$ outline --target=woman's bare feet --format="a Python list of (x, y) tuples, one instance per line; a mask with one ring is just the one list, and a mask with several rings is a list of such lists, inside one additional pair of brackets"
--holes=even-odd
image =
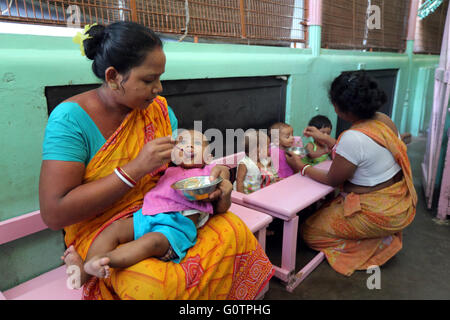
[(69, 276), (67, 284), (73, 289), (80, 289), (87, 280), (88, 280), (89, 276), (83, 269), (83, 261), (81, 257), (77, 252), (73, 246), (70, 246), (64, 253), (64, 255), (60, 258), (66, 263), (66, 272)]
[(92, 275), (98, 278), (108, 278), (110, 275), (110, 269), (108, 264), (111, 260), (107, 257), (103, 256), (94, 256), (96, 257), (92, 257), (89, 261), (85, 262), (84, 267), (84, 271), (88, 274)]

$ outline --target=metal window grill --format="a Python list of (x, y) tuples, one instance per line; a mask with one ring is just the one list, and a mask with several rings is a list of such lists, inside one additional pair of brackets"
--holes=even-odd
[(80, 26), (93, 23), (108, 24), (118, 21), (135, 21), (151, 28), (157, 32), (181, 36), (185, 35), (206, 38), (212, 38), (243, 43), (254, 43), (286, 45), (292, 42), (306, 43), (307, 36), (306, 19), (307, 15), (306, 0), (153, 0), (4, 0), (0, 0), (0, 21), (11, 21), (38, 24), (68, 25), (68, 21), (73, 26), (76, 22), (75, 18), (79, 17)]
[(448, 9), (449, 1), (445, 0), (434, 12), (430, 14), (422, 20), (417, 17), (415, 38), (414, 47), (414, 53), (435, 54), (440, 54), (443, 35), (444, 31), (446, 15)]
[(106, 23), (114, 21), (119, 21), (123, 16), (123, 20), (130, 20), (130, 9), (125, 3), (126, 1), (103, 0), (99, 1), (91, 0), (74, 0), (70, 1), (58, 0), (48, 1), (50, 0), (0, 0), (0, 9), (1, 11), (0, 20), (9, 21), (22, 22), (34, 24), (57, 25), (67, 25), (71, 17), (75, 18), (78, 13), (81, 25), (96, 23)]
[[(408, 19), (409, 15), (410, 1), (400, 0), (324, 0), (323, 7), (322, 47), (326, 48), (341, 49), (351, 49), (383, 51), (404, 51), (406, 47), (406, 40)], [(375, 11), (368, 11), (369, 6), (377, 6), (379, 9), (379, 16), (380, 28), (372, 27), (369, 22), (375, 22), (376, 15)]]

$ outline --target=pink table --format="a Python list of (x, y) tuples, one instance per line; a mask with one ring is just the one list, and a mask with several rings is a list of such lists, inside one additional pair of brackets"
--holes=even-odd
[[(280, 267), (276, 266), (275, 276), (286, 282), (288, 291), (292, 292), (299, 283), (324, 259), (324, 255), (320, 253), (299, 272), (295, 274), (296, 251), (298, 227), (298, 218), (297, 213), (328, 194), (334, 191), (334, 188), (315, 181), (310, 178), (295, 174), (267, 187), (248, 195), (236, 192), (232, 192), (232, 201), (268, 214), (274, 217), (284, 220), (283, 233), (282, 261)], [(329, 170), (332, 161), (327, 161), (315, 166), (319, 169)]]

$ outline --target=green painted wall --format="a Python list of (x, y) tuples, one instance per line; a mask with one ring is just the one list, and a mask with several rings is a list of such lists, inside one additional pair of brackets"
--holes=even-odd
[[(310, 42), (312, 49), (300, 49), (222, 44), (200, 44), (169, 42), (165, 44), (167, 63), (163, 80), (288, 75), (286, 119), (295, 129), (295, 134), (299, 135), (311, 117), (317, 114), (325, 114), (331, 119), (335, 127), (337, 118), (327, 96), (327, 88), (331, 82), (341, 71), (357, 69), (362, 63), (365, 69), (399, 69), (393, 115), (393, 119), (403, 132), (413, 130), (422, 131), (432, 103), (431, 83), (433, 78), (426, 78), (423, 69), (434, 68), (438, 62), (438, 56), (432, 56), (392, 53), (375, 53), (341, 50), (320, 50), (320, 40)], [(47, 117), (45, 86), (98, 83), (97, 79), (92, 75), (90, 61), (81, 56), (78, 47), (67, 37), (17, 35), (1, 34), (0, 39), (0, 146), (2, 153), (0, 168), (3, 176), (0, 180), (0, 221), (39, 209), (38, 194), (38, 184), (41, 160), (41, 148)], [(59, 259), (63, 249), (61, 232), (45, 231), (0, 247), (0, 290), (4, 290), (55, 267), (61, 263)], [(428, 83), (417, 82), (417, 79), (429, 79)], [(423, 88), (421, 95), (415, 93), (418, 88)], [(320, 27), (314, 32), (320, 38)]]

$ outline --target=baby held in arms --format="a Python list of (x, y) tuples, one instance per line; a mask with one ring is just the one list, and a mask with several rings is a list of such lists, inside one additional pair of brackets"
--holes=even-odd
[(154, 257), (164, 261), (172, 261), (178, 264), (184, 258), (189, 248), (195, 245), (197, 238), (197, 229), (201, 228), (207, 221), (210, 215), (226, 212), (230, 207), (232, 186), (229, 180), (225, 179), (216, 187), (223, 193), (216, 201), (189, 201), (170, 186), (180, 180), (196, 176), (209, 176), (214, 165), (208, 164), (211, 159), (208, 140), (201, 132), (190, 130), (183, 130), (179, 135), (172, 153), (172, 162), (177, 165), (168, 167), (155, 187), (150, 190), (144, 197), (143, 207), (131, 216), (114, 222), (103, 230), (95, 239), (89, 249), (84, 262), (72, 245), (69, 247), (62, 258), (68, 266), (77, 265), (81, 270), (81, 286), (92, 276), (100, 278), (107, 278), (110, 274), (109, 268), (127, 268), (145, 259)]
[(270, 157), (270, 138), (261, 130), (247, 130), (244, 137), (245, 156), (238, 164), (235, 184), (234, 188), (239, 192), (247, 194), (254, 192), (279, 180), (278, 174), (272, 165)]

